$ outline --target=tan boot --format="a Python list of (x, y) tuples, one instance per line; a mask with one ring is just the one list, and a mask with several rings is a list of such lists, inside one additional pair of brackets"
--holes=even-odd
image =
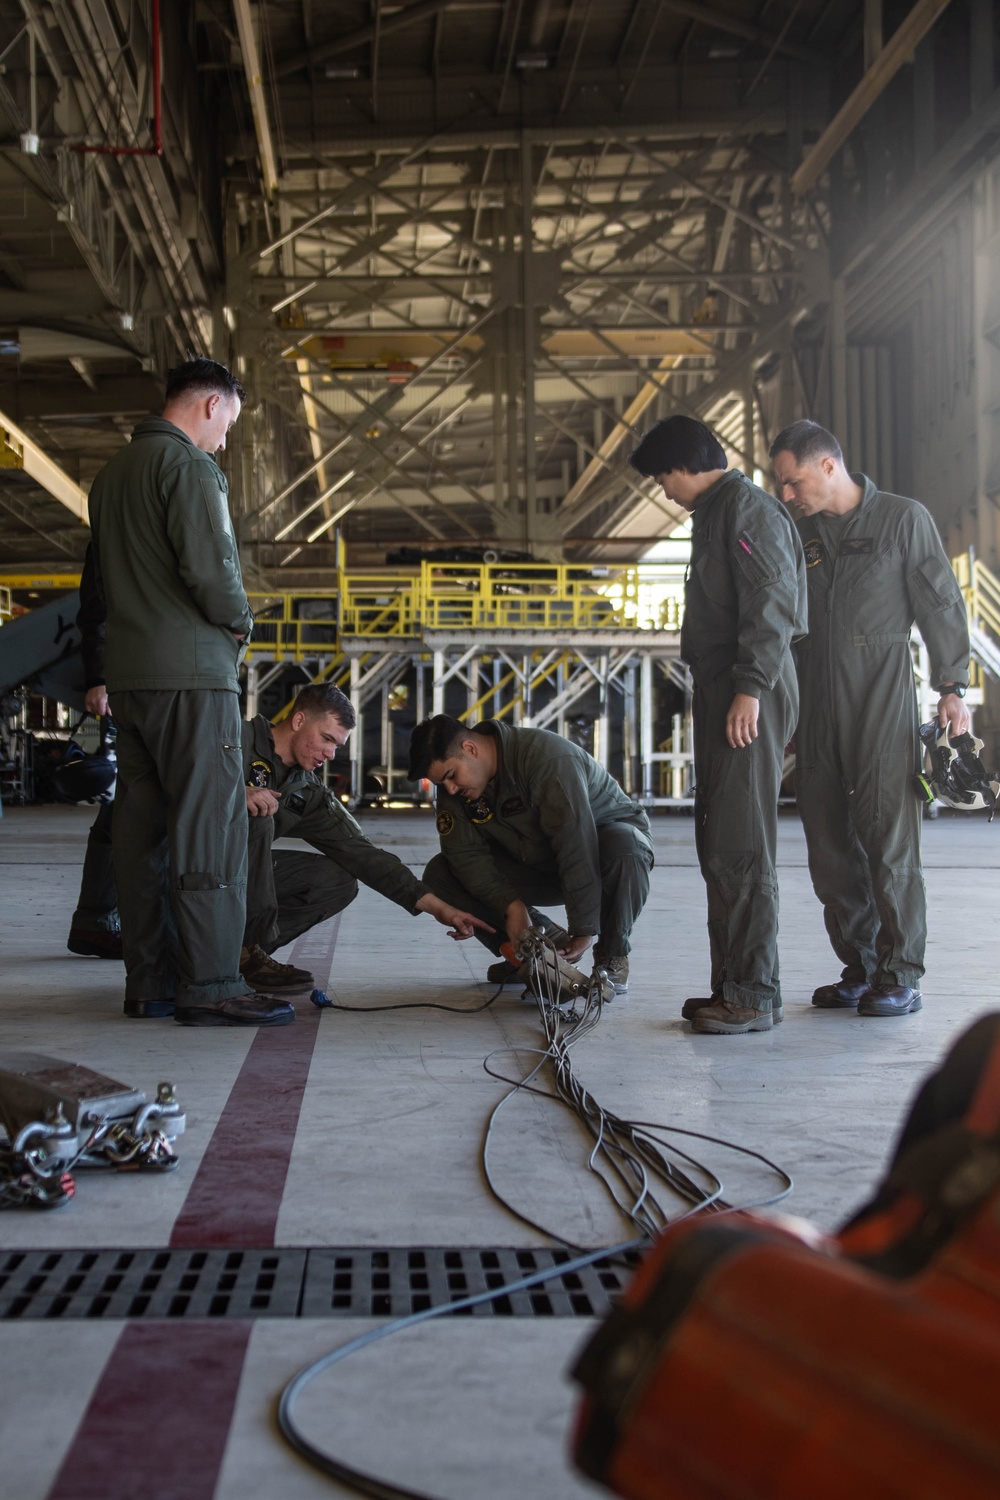
[(699, 1008), (692, 1019), (692, 1029), (698, 1033), (719, 1034), (741, 1034), (754, 1031), (766, 1031), (772, 1029), (773, 1019), (770, 1011), (765, 1012), (720, 1001), (710, 1005)]

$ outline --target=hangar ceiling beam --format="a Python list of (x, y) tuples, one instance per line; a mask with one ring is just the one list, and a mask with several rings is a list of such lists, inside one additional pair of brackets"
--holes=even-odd
[(714, 7), (691, 0), (664, 0), (665, 8), (677, 14), (721, 32), (737, 36), (764, 48), (785, 54), (800, 61), (815, 64), (823, 60), (820, 53), (814, 48), (798, 44), (779, 33), (774, 33), (753, 23), (744, 21)]
[(793, 192), (801, 196), (815, 186), (823, 172), (897, 72), (911, 57), (917, 47), (949, 4), (949, 0), (919, 0), (864, 74), (858, 84), (791, 177)]
[(82, 524), (89, 525), (87, 493), (25, 432), (0, 411), (0, 429), (3, 439), (3, 451), (8, 460), (6, 466), (20, 468), (70, 511)]
[(233, 0), (237, 28), (250, 100), (252, 117), (259, 150), (264, 192), (268, 200), (272, 199), (278, 185), (278, 175), (268, 116), (260, 59), (249, 0)]

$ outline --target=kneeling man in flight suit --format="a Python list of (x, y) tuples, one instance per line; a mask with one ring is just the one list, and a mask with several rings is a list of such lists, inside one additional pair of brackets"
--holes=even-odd
[[(653, 855), (648, 818), (592, 756), (561, 736), (541, 729), (516, 729), (494, 719), (470, 728), (442, 713), (417, 725), (411, 739), (410, 778), (428, 778), (439, 788), (437, 825), (442, 851), (425, 868), (424, 880), (441, 898), (465, 907), (481, 919), (476, 936), (497, 955), (506, 939), (516, 946), (523, 933), (541, 919), (529, 903), (566, 905), (568, 935), (552, 936), (568, 962), (578, 964), (596, 936), (594, 959), (606, 970), (617, 995), (626, 994), (631, 930), (647, 899)], [(507, 963), (491, 966), (486, 977), (495, 984), (516, 980), (518, 970)]]
[[(300, 691), (287, 718), (273, 725), (262, 714), (242, 725), (244, 775), (249, 816), (249, 857), (246, 928), (240, 962), (241, 973), (251, 987), (267, 993), (295, 993), (313, 986), (315, 977), (307, 971), (272, 959), (270, 954), (325, 919), (343, 910), (357, 895), (359, 880), (413, 914), (428, 913), (461, 940), (488, 926), (484, 921), (447, 903), (413, 875), (396, 856), (375, 846), (340, 802), (315, 774), (346, 742), (357, 720), (352, 703), (338, 688), (325, 684), (312, 684)], [(319, 853), (271, 849), (274, 838), (301, 838)]]

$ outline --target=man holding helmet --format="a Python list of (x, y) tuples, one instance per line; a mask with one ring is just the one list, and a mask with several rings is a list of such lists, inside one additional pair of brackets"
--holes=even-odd
[(921, 808), (912, 785), (920, 760), (915, 687), (909, 635), (915, 621), (930, 653), (931, 682), (939, 693), (938, 718), (954, 738), (967, 732), (971, 720), (964, 699), (969, 679), (970, 638), (964, 602), (932, 517), (918, 501), (879, 491), (866, 475), (848, 473), (837, 438), (814, 422), (801, 420), (783, 429), (769, 449), (780, 495), (797, 515), (807, 566), (810, 634), (795, 650), (802, 704), (796, 738), (796, 790), (808, 846), (810, 872), (834, 950), (844, 966), (840, 980), (816, 989), (811, 1002), (818, 1007), (853, 1009), (866, 1016), (899, 1016), (920, 1010), (926, 934), (926, 899), (920, 859)]

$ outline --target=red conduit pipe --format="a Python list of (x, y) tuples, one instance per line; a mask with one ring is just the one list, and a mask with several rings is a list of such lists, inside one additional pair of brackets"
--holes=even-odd
[(83, 154), (103, 154), (111, 156), (162, 156), (161, 59), (160, 14), (160, 0), (151, 0), (152, 61), (153, 81), (153, 102), (152, 145), (148, 147), (125, 147), (106, 145), (73, 145), (68, 149)]

